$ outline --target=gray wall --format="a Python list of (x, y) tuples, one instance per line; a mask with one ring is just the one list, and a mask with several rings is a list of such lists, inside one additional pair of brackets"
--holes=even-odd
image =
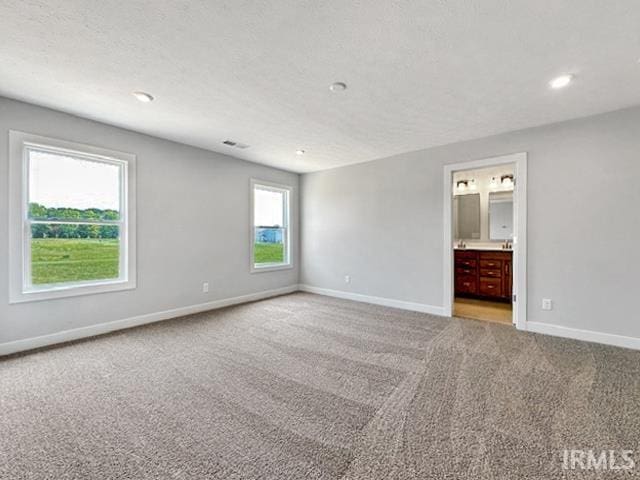
[[(597, 116), (404, 154), (371, 162), (305, 175), (301, 178), (302, 258), (301, 283), (318, 287), (431, 305), (442, 306), (443, 288), (443, 165), (524, 151), (529, 153), (528, 210), (528, 273), (529, 291), (528, 320), (606, 333), (640, 337), (640, 322), (637, 305), (640, 288), (640, 249), (637, 244), (640, 234), (640, 107)], [(554, 311), (541, 311), (541, 298), (554, 299)], [(343, 282), (346, 274), (352, 276), (350, 285)]]
[[(0, 97), (0, 253), (0, 343), (186, 306), (293, 285), (298, 282), (298, 195), (298, 175), (254, 164), (222, 155), (151, 137)], [(137, 230), (138, 286), (136, 290), (13, 305), (8, 305), (8, 204), (8, 129), (13, 129), (137, 154)], [(295, 186), (292, 203), (294, 270), (249, 274), (249, 181), (252, 177)], [(202, 281), (210, 281), (210, 293), (204, 294), (201, 290)]]
[[(294, 270), (249, 274), (249, 179), (253, 177), (298, 186), (298, 175), (266, 167), (0, 97), (0, 253), (0, 332), (0, 343), (297, 284), (299, 264), (303, 265), (300, 282), (319, 287), (438, 306), (442, 306), (442, 165), (521, 151), (529, 152), (529, 320), (608, 333), (640, 337), (636, 295), (640, 288), (640, 249), (634, 244), (640, 236), (640, 108), (414, 152), (372, 162), (302, 176), (302, 258), (298, 262), (298, 234), (297, 187), (293, 197)], [(14, 305), (8, 305), (7, 224), (8, 129), (19, 130), (134, 153), (138, 158), (138, 286), (137, 290)], [(552, 312), (539, 309), (542, 297), (555, 300)], [(201, 293), (201, 282), (210, 281), (210, 294)], [(352, 277), (350, 285), (343, 282), (346, 274)]]

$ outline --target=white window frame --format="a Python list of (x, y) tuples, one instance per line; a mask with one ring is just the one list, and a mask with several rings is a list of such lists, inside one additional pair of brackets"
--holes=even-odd
[[(291, 186), (255, 179), (250, 179), (250, 236), (250, 269), (251, 273), (267, 272), (294, 268), (293, 265), (291, 250), (291, 221), (291, 200), (293, 189)], [(254, 255), (255, 231), (255, 190), (257, 187), (261, 189), (268, 190), (284, 194), (283, 216), (284, 244), (284, 248), (285, 262), (262, 264), (256, 264)]]
[[(9, 209), (9, 299), (10, 303), (19, 303), (133, 289), (136, 288), (136, 208), (135, 181), (136, 155), (12, 130), (9, 133)], [(31, 221), (28, 216), (29, 182), (28, 155), (29, 149), (50, 152), (96, 162), (121, 165), (120, 198), (120, 220), (112, 222), (119, 227), (120, 241), (119, 278), (101, 280), (70, 282), (47, 285), (32, 285), (30, 280), (31, 272)], [(94, 222), (77, 221), (78, 224)], [(45, 223), (56, 223), (54, 220)]]

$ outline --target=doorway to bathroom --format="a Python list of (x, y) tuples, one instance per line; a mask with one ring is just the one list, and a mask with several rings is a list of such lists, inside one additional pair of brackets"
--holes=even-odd
[(451, 316), (511, 324), (523, 329), (526, 321), (526, 152), (499, 157), (445, 166), (445, 199), (444, 206), (445, 241), (444, 270), (445, 275), (444, 298), (445, 313)]

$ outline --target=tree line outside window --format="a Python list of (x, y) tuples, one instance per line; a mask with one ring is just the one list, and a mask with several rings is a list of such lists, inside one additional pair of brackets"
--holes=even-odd
[[(117, 239), (119, 235), (119, 229), (117, 225), (100, 225), (88, 223), (32, 223), (31, 228), (32, 238), (80, 238), (103, 239)], [(86, 209), (64, 208), (50, 208), (37, 203), (29, 203), (29, 218), (36, 221), (69, 222), (92, 222), (117, 221), (120, 217), (119, 212), (112, 210), (103, 210), (95, 208)]]

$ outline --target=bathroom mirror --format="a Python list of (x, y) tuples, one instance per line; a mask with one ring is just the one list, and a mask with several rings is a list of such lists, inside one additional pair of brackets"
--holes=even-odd
[(456, 230), (455, 235), (455, 239), (480, 239), (481, 235), (480, 218), (480, 194), (473, 194), (459, 195), (455, 196), (453, 205)]
[(509, 240), (513, 238), (513, 192), (491, 192), (489, 195), (489, 226), (490, 240)]

